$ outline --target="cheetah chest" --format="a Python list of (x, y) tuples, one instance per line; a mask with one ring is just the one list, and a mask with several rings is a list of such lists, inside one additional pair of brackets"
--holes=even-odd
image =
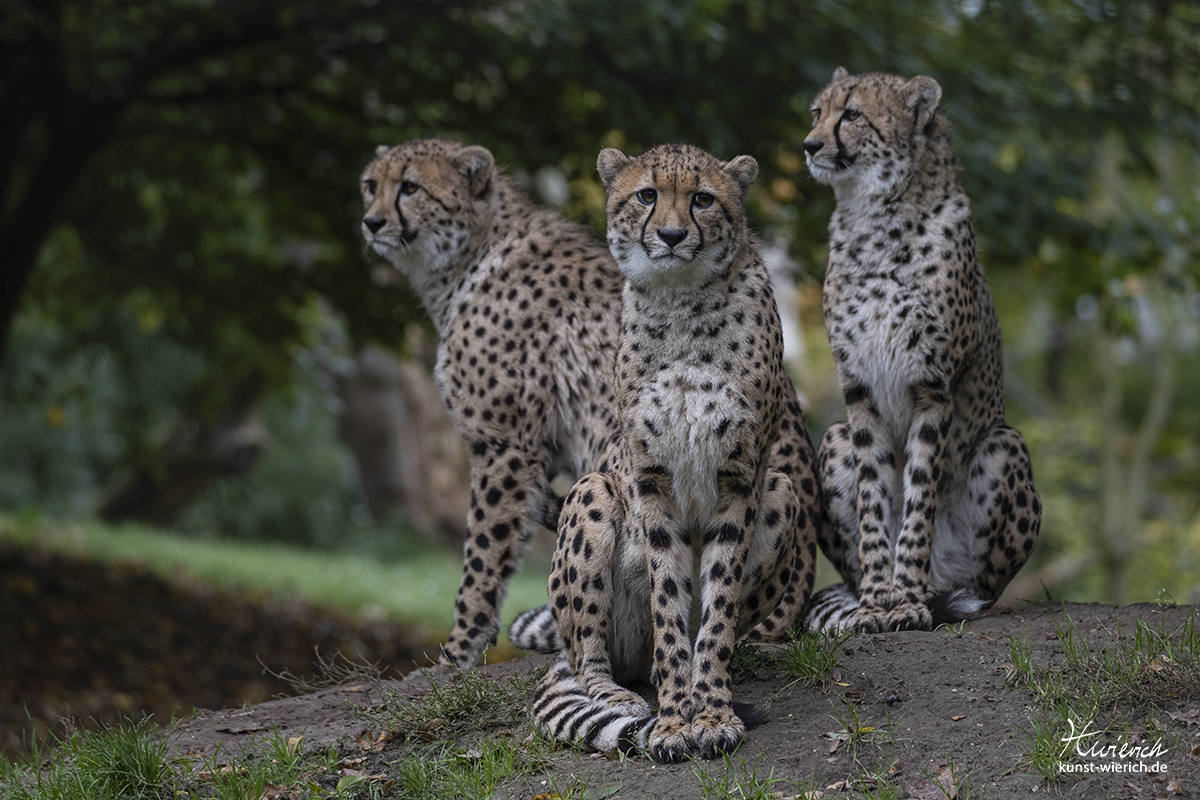
[(931, 373), (930, 353), (941, 336), (941, 325), (929, 314), (928, 300), (922, 292), (910, 290), (890, 281), (866, 281), (838, 300), (833, 308), (830, 341), (843, 376), (850, 376), (870, 389), (872, 399), (884, 424), (899, 442), (906, 437), (913, 413), (911, 387)]
[(747, 404), (741, 391), (724, 377), (696, 366), (681, 366), (663, 371), (640, 388), (629, 424), (629, 433), (644, 467), (662, 467), (669, 471), (676, 510), (688, 524), (697, 524), (707, 519), (715, 510), (718, 499), (717, 474), (736, 454), (748, 448), (744, 439)]

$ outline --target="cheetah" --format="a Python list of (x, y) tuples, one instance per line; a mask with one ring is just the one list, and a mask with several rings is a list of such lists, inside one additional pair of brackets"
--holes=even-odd
[(452, 632), (442, 649), (441, 663), (474, 667), (499, 630), (499, 611), (507, 586), (539, 528), (556, 527), (559, 504), (549, 484), (559, 472), (574, 478), (593, 469), (616, 429), (615, 400), (611, 378), (618, 328), (621, 276), (607, 250), (586, 229), (528, 201), (496, 167), (491, 153), (484, 147), (428, 138), (380, 149), (361, 174), (364, 242), (404, 275), (422, 302), (438, 334), (434, 376), (440, 395), (469, 449), (471, 490), (461, 580), (456, 599)]
[[(486, 148), (436, 138), (380, 147), (360, 176), (364, 213), (361, 229), (365, 244), (403, 274), (429, 314), (439, 337), (434, 379), (454, 424), (469, 446), (471, 490), (461, 580), (454, 606), (453, 626), (439, 662), (464, 668), (476, 665), (499, 629), (499, 610), (510, 581), (538, 529), (556, 530), (561, 500), (549, 487), (560, 473), (573, 480), (595, 469), (616, 435), (614, 376), (623, 278), (608, 249), (583, 227), (533, 204), (514, 188)], [(807, 529), (820, 514), (815, 453), (802, 412), (792, 393), (774, 452), (774, 466), (793, 478), (807, 515), (795, 536), (816, 539)], [(796, 585), (762, 625), (767, 633), (791, 624), (812, 589)]]
[[(743, 155), (726, 163), (690, 145), (663, 145), (632, 159), (611, 147), (600, 152), (597, 165), (608, 194), (608, 243), (625, 278), (615, 383), (621, 437), (602, 470), (582, 477), (570, 490), (561, 513), (549, 587), (552, 610), (564, 651), (539, 685), (532, 707), (537, 724), (556, 738), (601, 750), (646, 748), (656, 760), (672, 762), (694, 755), (709, 758), (738, 746), (746, 731), (732, 704), (730, 661), (736, 639), (769, 618), (784, 594), (800, 584), (806, 602), (812, 586), (816, 544), (794, 537), (793, 530), (816, 531), (799, 517), (814, 510), (802, 505), (789, 476), (771, 466), (771, 449), (794, 390), (783, 369), (781, 328), (767, 271), (746, 223), (742, 202), (759, 169), (754, 159)], [(649, 677), (657, 686), (657, 717), (642, 697), (624, 686)]]
[(969, 200), (962, 189), (946, 120), (939, 108), (942, 88), (930, 77), (905, 78), (881, 74), (851, 75), (840, 67), (810, 107), (815, 125), (803, 143), (810, 172), (817, 181), (833, 186), (835, 196), (822, 304), (848, 420), (828, 428), (819, 447), (819, 472), (829, 517), (822, 529), (821, 547), (847, 583), (818, 592), (806, 619), (809, 627), (873, 631), (932, 628), (934, 624), (963, 618), (994, 602), (1030, 555), (1039, 532), (1041, 505), (1033, 484), (1030, 456), (1022, 436), (1005, 422), (1001, 331), (986, 278), (976, 255)]

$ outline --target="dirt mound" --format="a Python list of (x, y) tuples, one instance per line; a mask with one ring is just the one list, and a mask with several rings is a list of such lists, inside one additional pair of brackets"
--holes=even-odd
[[(1086, 743), (1105, 748), (1089, 757), (1067, 756), (1067, 763), (1094, 764), (1094, 769), (1048, 782), (1030, 761), (1040, 704), (1037, 691), (1012, 680), (1011, 638), (1027, 643), (1034, 663), (1048, 665), (1064, 662), (1059, 632), (1072, 627), (1095, 644), (1118, 631), (1135, 632), (1140, 622), (1154, 630), (1176, 630), (1192, 609), (1149, 604), (1119, 608), (1090, 604), (1044, 603), (994, 609), (979, 619), (950, 630), (893, 633), (851, 637), (841, 647), (838, 667), (817, 687), (781, 679), (777, 663), (768, 658), (735, 683), (735, 698), (755, 705), (765, 718), (731, 760), (733, 780), (775, 780), (770, 790), (785, 798), (816, 788), (824, 798), (871, 796), (930, 798), (1014, 797), (1042, 791), (1068, 798), (1198, 796), (1200, 788), (1200, 739), (1196, 738), (1199, 696), (1171, 692), (1151, 703), (1121, 701), (1118, 725), (1104, 725)], [(308, 747), (319, 750), (331, 745), (368, 763), (370, 773), (388, 774), (403, 753), (403, 731), (384, 747), (369, 735), (361, 709), (377, 708), (390, 690), (414, 698), (429, 688), (420, 672), (398, 682), (358, 683), (308, 696), (283, 699), (244, 709), (205, 713), (180, 723), (170, 735), (176, 753), (201, 755), (253, 750), (257, 736), (303, 735)], [(546, 767), (546, 775), (518, 777), (501, 788), (498, 797), (527, 798), (546, 792), (545, 777), (558, 775), (559, 785), (590, 786), (588, 796), (634, 799), (704, 796), (701, 773), (720, 783), (731, 776), (724, 760), (663, 765), (638, 756), (611, 760), (562, 749)], [(494, 678), (527, 673), (548, 659), (543, 655), (483, 668)], [(1119, 755), (1121, 746), (1154, 747), (1159, 741), (1167, 752), (1150, 760)], [(1172, 669), (1168, 662), (1156, 658), (1146, 669)], [(1163, 771), (1140, 771), (1160, 762)]]
[(0, 749), (17, 752), (33, 727), (40, 732), (62, 730), (61, 718), (72, 717), (84, 726), (152, 714), (161, 724), (199, 708), (228, 708), (293, 693), (291, 685), (269, 673), (309, 677), (318, 669), (314, 650), (389, 665), (395, 677), (426, 661), (421, 653), (434, 650), (436, 643), (419, 640), (406, 625), (373, 623), (299, 603), (248, 597), (194, 582), (164, 580), (139, 567), (106, 564), (0, 544)]

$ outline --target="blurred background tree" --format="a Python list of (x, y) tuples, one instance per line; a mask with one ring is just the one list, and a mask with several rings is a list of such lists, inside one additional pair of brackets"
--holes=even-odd
[[(688, 140), (726, 157), (750, 152), (763, 167), (750, 206), (759, 233), (785, 257), (780, 299), (799, 313), (797, 374), (816, 435), (842, 412), (821, 329), (819, 291), (832, 193), (806, 177), (800, 144), (809, 126), (807, 105), (835, 68), (930, 75), (939, 80), (975, 212), (977, 237), (1005, 325), (1012, 418), (1029, 439), (1046, 510), (1041, 543), (1014, 593), (1111, 600), (1188, 599), (1200, 581), (1200, 311), (1197, 231), (1200, 227), (1200, 8), (1171, 0), (924, 0), (912, 3), (635, 0), (405, 0), (0, 0), (0, 352), (5, 352), (0, 417), (0, 509), (32, 509), (53, 518), (135, 518), (191, 532), (334, 548), (397, 506), (425, 527), (457, 536), (441, 511), (412, 513), (418, 498), (373, 488), (369, 456), (345, 446), (363, 438), (363, 385), (410, 387), (392, 403), (411, 417), (425, 412), (429, 388), (380, 353), (420, 364), (430, 348), (420, 308), (392, 275), (360, 254), (356, 177), (376, 145), (436, 134), (486, 145), (529, 193), (602, 230), (604, 193), (594, 173), (594, 155), (603, 145), (638, 150), (660, 141)], [(370, 530), (382, 537), (402, 522), (387, 521)]]

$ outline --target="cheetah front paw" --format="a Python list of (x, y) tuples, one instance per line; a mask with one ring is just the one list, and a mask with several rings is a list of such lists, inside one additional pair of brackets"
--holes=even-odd
[(896, 606), (886, 613), (886, 630), (898, 631), (909, 630), (921, 630), (925, 631), (932, 630), (932, 616), (928, 607), (922, 603), (905, 603)]
[(649, 739), (648, 746), (651, 756), (657, 761), (665, 763), (676, 763), (686, 760), (693, 752), (692, 742), (690, 738), (690, 724), (680, 719), (671, 722), (660, 718)]
[(844, 628), (855, 633), (878, 633), (888, 630), (888, 610), (876, 607), (860, 607), (847, 619)]
[(731, 712), (726, 716), (711, 713), (698, 716), (692, 723), (691, 736), (696, 754), (705, 759), (710, 759), (735, 750), (744, 739), (746, 730), (742, 720)]

